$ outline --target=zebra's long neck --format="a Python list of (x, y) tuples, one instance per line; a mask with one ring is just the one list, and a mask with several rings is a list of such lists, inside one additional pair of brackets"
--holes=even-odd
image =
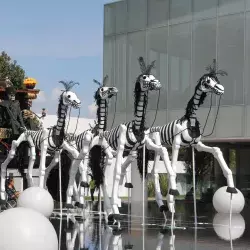
[(139, 130), (141, 129), (141, 125), (143, 125), (145, 117), (145, 111), (146, 107), (145, 102), (147, 93), (145, 92), (147, 91), (141, 91), (139, 95), (137, 104), (135, 112), (134, 129), (138, 131)]
[(185, 116), (189, 118), (192, 126), (195, 126), (196, 116), (196, 112), (198, 109), (200, 104), (201, 98), (201, 96), (203, 92), (200, 88), (200, 84), (196, 89), (194, 94), (193, 96), (188, 103), (186, 110), (186, 112)]
[(64, 128), (65, 121), (67, 114), (67, 106), (65, 105), (61, 102), (60, 101), (58, 110), (60, 110), (60, 113), (59, 111), (58, 116), (56, 128), (56, 135), (60, 135), (61, 132)]
[(107, 122), (107, 104), (106, 100), (101, 99), (99, 104), (97, 113), (98, 123), (98, 131), (99, 133), (104, 131), (106, 130)]

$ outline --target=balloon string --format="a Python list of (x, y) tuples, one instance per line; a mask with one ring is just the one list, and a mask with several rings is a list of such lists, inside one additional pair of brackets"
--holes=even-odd
[(233, 250), (232, 233), (231, 235), (232, 225), (232, 193), (230, 196), (230, 212), (229, 217), (230, 215), (229, 220), (229, 228), (230, 242), (231, 250)]
[(59, 194), (60, 210), (60, 216), (62, 219), (62, 185), (61, 181), (62, 177), (61, 172), (61, 156), (59, 153)]

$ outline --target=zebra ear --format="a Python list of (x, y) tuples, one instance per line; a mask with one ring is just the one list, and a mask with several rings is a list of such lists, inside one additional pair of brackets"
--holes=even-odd
[(94, 79), (93, 78), (93, 82), (99, 85), (100, 87), (101, 85), (102, 84), (98, 81)]
[(156, 63), (155, 59), (150, 65), (149, 64), (146, 70), (146, 73), (148, 76), (151, 72), (152, 68), (156, 67), (155, 66), (155, 61)]
[(63, 84), (64, 87), (66, 91), (68, 91), (72, 89), (74, 85), (79, 85), (79, 83), (78, 82), (70, 81), (65, 81), (62, 80), (58, 82), (62, 84)]
[(103, 80), (103, 84), (101, 85), (106, 86), (108, 78), (108, 74), (107, 76), (106, 74)]
[(222, 70), (218, 70), (216, 73), (217, 75), (226, 76), (229, 74), (227, 72)]
[(138, 61), (139, 61), (141, 72), (144, 73), (146, 72), (147, 68), (144, 60), (143, 57), (139, 57)]

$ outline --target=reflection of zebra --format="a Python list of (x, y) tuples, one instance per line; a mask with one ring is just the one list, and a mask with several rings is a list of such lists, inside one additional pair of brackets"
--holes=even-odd
[(58, 111), (58, 116), (57, 125), (48, 129), (44, 128), (37, 131), (27, 130), (21, 134), (17, 140), (13, 140), (12, 143), (11, 149), (5, 161), (1, 165), (1, 200), (5, 200), (5, 183), (6, 169), (10, 161), (14, 158), (16, 150), (20, 143), (24, 141), (28, 141), (30, 148), (30, 154), (27, 177), (28, 182), (30, 187), (33, 185), (32, 174), (33, 167), (36, 155), (35, 149), (41, 150), (40, 159), (39, 173), (40, 177), (39, 182), (39, 186), (43, 188), (44, 186), (44, 178), (46, 158), (47, 152), (51, 154), (55, 153), (55, 157), (59, 155), (62, 149), (64, 149), (71, 153), (73, 157), (77, 157), (78, 153), (74, 148), (70, 147), (68, 143), (64, 139), (65, 132), (64, 130), (68, 107), (79, 108), (80, 102), (75, 93), (69, 90), (76, 84), (71, 81), (70, 83), (60, 82), (64, 85), (65, 89), (60, 96), (59, 100)]
[[(88, 248), (85, 246), (89, 244), (85, 242), (89, 239), (90, 235), (90, 225), (92, 221), (91, 214), (90, 216), (89, 211), (85, 210), (84, 210), (83, 214), (88, 213), (83, 217), (85, 218), (78, 219), (73, 215), (69, 215), (69, 223), (71, 227), (66, 229), (66, 246), (67, 250), (81, 249), (83, 250)], [(78, 245), (76, 248), (76, 239), (78, 235)]]

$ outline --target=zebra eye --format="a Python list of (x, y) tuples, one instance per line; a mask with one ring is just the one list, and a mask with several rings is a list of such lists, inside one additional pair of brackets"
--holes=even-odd
[(103, 88), (101, 88), (100, 91), (103, 91)]
[(207, 83), (210, 83), (210, 79), (209, 80), (208, 78)]
[(72, 96), (70, 95), (66, 96), (69, 98)]

